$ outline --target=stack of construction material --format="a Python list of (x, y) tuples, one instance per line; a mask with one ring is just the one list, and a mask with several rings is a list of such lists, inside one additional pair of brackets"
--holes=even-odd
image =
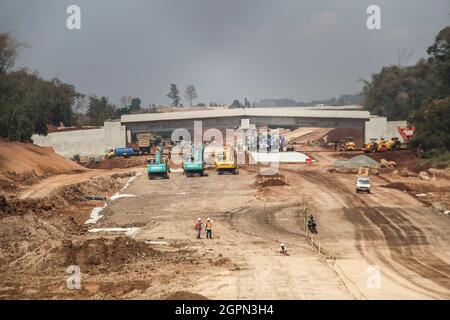
[(371, 167), (376, 167), (380, 166), (380, 163), (374, 160), (367, 156), (363, 155), (359, 155), (347, 160), (337, 160), (334, 162), (334, 166), (348, 168)]

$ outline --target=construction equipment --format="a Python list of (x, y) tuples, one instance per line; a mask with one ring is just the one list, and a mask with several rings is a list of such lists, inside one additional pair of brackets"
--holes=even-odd
[(153, 146), (158, 144), (161, 143), (161, 137), (148, 132), (146, 133), (140, 133), (136, 134), (138, 148), (140, 153), (143, 154), (150, 154)]
[(115, 148), (114, 151), (114, 155), (117, 157), (122, 157), (127, 158), (135, 155), (138, 153), (132, 148)]
[(364, 145), (363, 151), (366, 153), (382, 152), (399, 150), (402, 146), (402, 145), (397, 137), (394, 137), (389, 140), (382, 138), (378, 140), (374, 139), (373, 139), (368, 143)]
[(394, 137), (390, 139), (392, 140), (387, 140), (383, 138), (377, 141), (377, 150), (375, 151), (379, 152), (394, 151), (399, 149), (400, 147), (400, 142), (398, 138)]
[(239, 172), (237, 164), (235, 151), (233, 147), (231, 146), (225, 146), (224, 151), (223, 153), (219, 153), (216, 160), (215, 159), (215, 164), (218, 174), (221, 175), (227, 172), (234, 174), (238, 174)]
[(207, 173), (204, 172), (205, 169), (204, 152), (205, 147), (204, 144), (199, 145), (192, 144), (191, 150), (191, 154), (186, 156), (183, 162), (183, 171), (186, 177), (193, 177), (196, 173), (200, 176), (207, 176)]
[(355, 142), (353, 140), (355, 139), (352, 137), (347, 137), (344, 142), (341, 146), (341, 151), (356, 151), (357, 149)]
[(108, 149), (104, 154), (104, 159), (113, 159), (115, 156), (114, 150), (112, 149)]
[(409, 142), (414, 136), (415, 131), (415, 127), (411, 126), (406, 126), (408, 127), (397, 127), (399, 133), (403, 140), (403, 143), (400, 144), (400, 148), (403, 149), (407, 149), (408, 147)]
[(163, 152), (163, 148), (160, 146), (158, 146), (155, 156), (147, 159), (147, 170), (148, 178), (151, 180), (160, 177), (160, 178), (169, 179), (169, 167), (167, 161), (163, 161), (163, 157), (162, 156)]
[(378, 148), (378, 144), (377, 139), (372, 138), (369, 143), (364, 144), (364, 146), (362, 150), (366, 153), (372, 153), (377, 152)]

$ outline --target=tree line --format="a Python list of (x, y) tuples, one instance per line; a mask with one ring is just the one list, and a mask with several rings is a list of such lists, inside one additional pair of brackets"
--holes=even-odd
[(423, 148), (425, 156), (435, 156), (450, 151), (450, 25), (440, 30), (433, 43), (427, 50), (428, 57), (420, 59), (415, 65), (409, 66), (394, 65), (383, 67), (379, 73), (373, 74), (370, 81), (364, 81), (363, 93), (364, 105), (371, 113), (386, 117), (390, 120), (408, 120), (416, 129), (415, 137), (411, 142), (411, 146)]
[[(58, 126), (102, 126), (105, 120), (119, 119), (123, 114), (144, 113), (152, 113), (159, 112), (158, 107), (154, 104), (144, 107), (140, 98), (128, 96), (122, 96), (118, 105), (111, 102), (108, 97), (92, 95), (87, 96), (78, 92), (74, 86), (63, 82), (56, 78), (49, 80), (44, 79), (36, 72), (30, 72), (27, 68), (13, 69), (20, 50), (27, 47), (24, 43), (20, 43), (8, 33), (0, 33), (0, 136), (11, 140), (24, 141), (30, 141), (33, 133), (47, 135), (49, 125)], [(179, 91), (175, 84), (171, 84), (168, 96), (172, 101), (173, 106), (182, 107)], [(186, 87), (184, 97), (191, 107), (198, 96), (195, 87), (191, 84)], [(205, 106), (203, 103), (197, 106)]]

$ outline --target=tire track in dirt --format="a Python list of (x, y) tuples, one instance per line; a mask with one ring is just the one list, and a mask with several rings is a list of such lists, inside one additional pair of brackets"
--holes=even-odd
[[(348, 193), (349, 189), (336, 181), (324, 175), (318, 176), (316, 172), (301, 172), (302, 176), (310, 182), (321, 184), (325, 189), (334, 188), (342, 192), (343, 197), (347, 200), (349, 205), (359, 205), (343, 208), (346, 218), (357, 227), (356, 232), (357, 248), (365, 258), (369, 258), (364, 251), (368, 249), (374, 252), (377, 258), (387, 265), (401, 277), (428, 292), (432, 292), (440, 296), (449, 297), (448, 287), (450, 289), (450, 266), (443, 260), (423, 247), (430, 246), (429, 236), (420, 228), (414, 225), (413, 221), (405, 217), (405, 211), (400, 208), (381, 207), (371, 208), (368, 202), (355, 195)], [(384, 253), (376, 248), (365, 248), (363, 241), (371, 241), (380, 240), (380, 234), (376, 231), (380, 231), (388, 246), (392, 259), (407, 269), (436, 284), (446, 289), (446, 291), (440, 291), (429, 288), (418, 282), (397, 272), (395, 266), (391, 264)]]
[[(267, 262), (266, 253), (267, 249), (253, 248), (254, 252), (262, 252), (257, 255), (253, 254), (247, 258), (251, 260), (250, 265), (256, 267), (256, 271), (251, 276), (267, 274), (264, 286), (269, 286), (273, 288), (272, 298), (283, 299), (295, 297), (305, 300), (324, 297), (319, 292), (338, 289), (347, 295), (339, 294), (340, 299), (352, 297), (352, 293), (348, 289), (343, 281), (335, 271), (323, 262), (318, 260), (316, 253), (307, 245), (304, 233), (288, 230), (277, 223), (275, 213), (284, 209), (297, 208), (299, 203), (286, 203), (288, 204), (264, 206), (244, 208), (230, 215), (229, 220), (230, 227), (251, 238), (255, 238), (269, 245), (273, 242), (273, 249), (276, 250), (279, 243), (286, 243), (291, 256), (282, 260), (272, 259), (270, 265), (264, 266)], [(317, 275), (306, 274), (306, 271), (300, 272), (287, 271), (292, 269), (293, 264), (298, 266), (300, 270), (311, 264), (316, 265)], [(263, 284), (255, 285), (257, 290), (266, 290), (259, 287)], [(277, 287), (277, 283), (283, 283), (282, 288)], [(336, 298), (336, 293), (330, 297)]]

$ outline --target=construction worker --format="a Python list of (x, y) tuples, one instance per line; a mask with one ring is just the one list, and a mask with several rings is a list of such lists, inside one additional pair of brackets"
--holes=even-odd
[(288, 255), (287, 250), (287, 248), (284, 243), (282, 243), (280, 244), (279, 253), (282, 255)]
[(317, 224), (313, 216), (314, 215), (310, 215), (309, 217), (308, 224), (308, 228), (311, 233), (317, 234)]
[(206, 234), (207, 239), (212, 239), (212, 222), (213, 222), (211, 218), (209, 218), (208, 217), (207, 222), (205, 226)]
[(197, 239), (201, 239), (201, 232), (202, 224), (202, 220), (200, 217), (197, 220), (197, 224), (196, 222), (195, 227), (197, 238)]

